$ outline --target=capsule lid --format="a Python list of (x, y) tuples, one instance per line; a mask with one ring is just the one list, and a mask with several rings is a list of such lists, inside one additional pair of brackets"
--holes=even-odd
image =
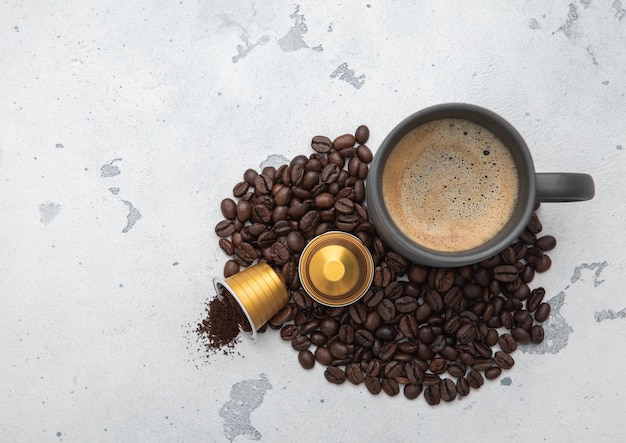
[(301, 254), (299, 264), (299, 276), (303, 287), (310, 296), (320, 303), (330, 307), (346, 306), (360, 299), (370, 287), (373, 277), (373, 261), (369, 251), (358, 238), (348, 233), (337, 231), (330, 231), (316, 237), (309, 242)]

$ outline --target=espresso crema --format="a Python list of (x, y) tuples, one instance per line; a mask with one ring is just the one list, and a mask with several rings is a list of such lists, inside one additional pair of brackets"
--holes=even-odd
[(518, 194), (518, 175), (513, 158), (501, 140), (488, 130), (473, 122), (462, 119), (439, 119), (422, 124), (411, 131), (400, 140), (390, 154), (384, 166), (382, 182), (382, 194), (385, 205), (393, 221), (403, 233), (416, 243), (433, 250), (452, 252), (465, 251), (482, 245), (497, 235), (510, 218), (514, 210)]

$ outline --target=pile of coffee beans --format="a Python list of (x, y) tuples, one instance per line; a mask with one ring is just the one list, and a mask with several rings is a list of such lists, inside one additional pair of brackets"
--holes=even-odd
[[(547, 253), (557, 245), (552, 235), (539, 236), (543, 226), (535, 213), (517, 241), (495, 256), (482, 262), (453, 269), (428, 267), (410, 262), (386, 246), (369, 220), (365, 199), (365, 182), (373, 152), (366, 146), (370, 130), (361, 125), (354, 134), (344, 134), (332, 140), (325, 136), (314, 136), (311, 143), (313, 154), (295, 156), (292, 161), (279, 167), (266, 167), (260, 172), (248, 168), (233, 189), (233, 197), (221, 200), (223, 218), (215, 227), (220, 247), (229, 257), (223, 270), (227, 277), (259, 261), (266, 262), (282, 275), (290, 291), (290, 302), (258, 331), (273, 329), (298, 352), (298, 362), (307, 370), (318, 364), (326, 366), (324, 376), (331, 383), (363, 384), (371, 394), (385, 393), (393, 397), (402, 391), (406, 398), (415, 399), (422, 393), (427, 403), (433, 405), (467, 395), (514, 365), (512, 354), (520, 344), (541, 343), (545, 337), (541, 323), (549, 318), (551, 306), (544, 301), (545, 289), (529, 287), (536, 273), (548, 271), (552, 263)], [(358, 237), (371, 252), (375, 266), (373, 284), (361, 300), (347, 307), (331, 308), (317, 303), (303, 290), (298, 277), (297, 266), (299, 254), (311, 238), (330, 230), (349, 232)]]

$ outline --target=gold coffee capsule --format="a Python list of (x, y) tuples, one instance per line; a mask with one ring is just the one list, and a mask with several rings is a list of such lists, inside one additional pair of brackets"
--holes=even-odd
[(373, 260), (369, 251), (358, 238), (344, 232), (332, 231), (320, 235), (311, 240), (301, 253), (299, 264), (299, 275), (302, 286), (310, 296), (321, 304), (332, 307), (346, 306), (360, 299), (370, 287), (374, 272)]
[(282, 308), (288, 303), (289, 295), (285, 283), (275, 271), (266, 263), (259, 263), (225, 279), (216, 278), (212, 281), (219, 296), (225, 290), (231, 295), (244, 313), (249, 325), (240, 325), (240, 329), (244, 332), (246, 336), (254, 340), (257, 336), (257, 330), (262, 326)]

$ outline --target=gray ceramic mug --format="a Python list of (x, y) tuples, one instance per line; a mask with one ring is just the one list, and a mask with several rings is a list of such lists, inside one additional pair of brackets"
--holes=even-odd
[[(591, 200), (595, 193), (594, 181), (590, 175), (578, 173), (536, 173), (531, 155), (525, 142), (515, 128), (500, 116), (489, 110), (473, 105), (461, 103), (449, 103), (430, 107), (411, 115), (394, 128), (384, 140), (376, 152), (367, 177), (366, 198), (370, 217), (379, 235), (390, 248), (413, 262), (431, 266), (446, 267), (456, 267), (477, 262), (492, 257), (514, 242), (526, 227), (534, 211), (536, 202), (566, 202)], [(512, 214), (495, 235), (478, 246), (465, 250), (450, 252), (438, 250), (423, 246), (410, 238), (399, 228), (391, 216), (383, 196), (383, 176), (387, 160), (399, 141), (413, 129), (425, 123), (441, 119), (462, 119), (475, 123), (491, 132), (505, 145), (512, 157), (517, 171), (518, 183), (517, 197), (512, 210)], [(390, 180), (402, 180), (394, 175)]]

